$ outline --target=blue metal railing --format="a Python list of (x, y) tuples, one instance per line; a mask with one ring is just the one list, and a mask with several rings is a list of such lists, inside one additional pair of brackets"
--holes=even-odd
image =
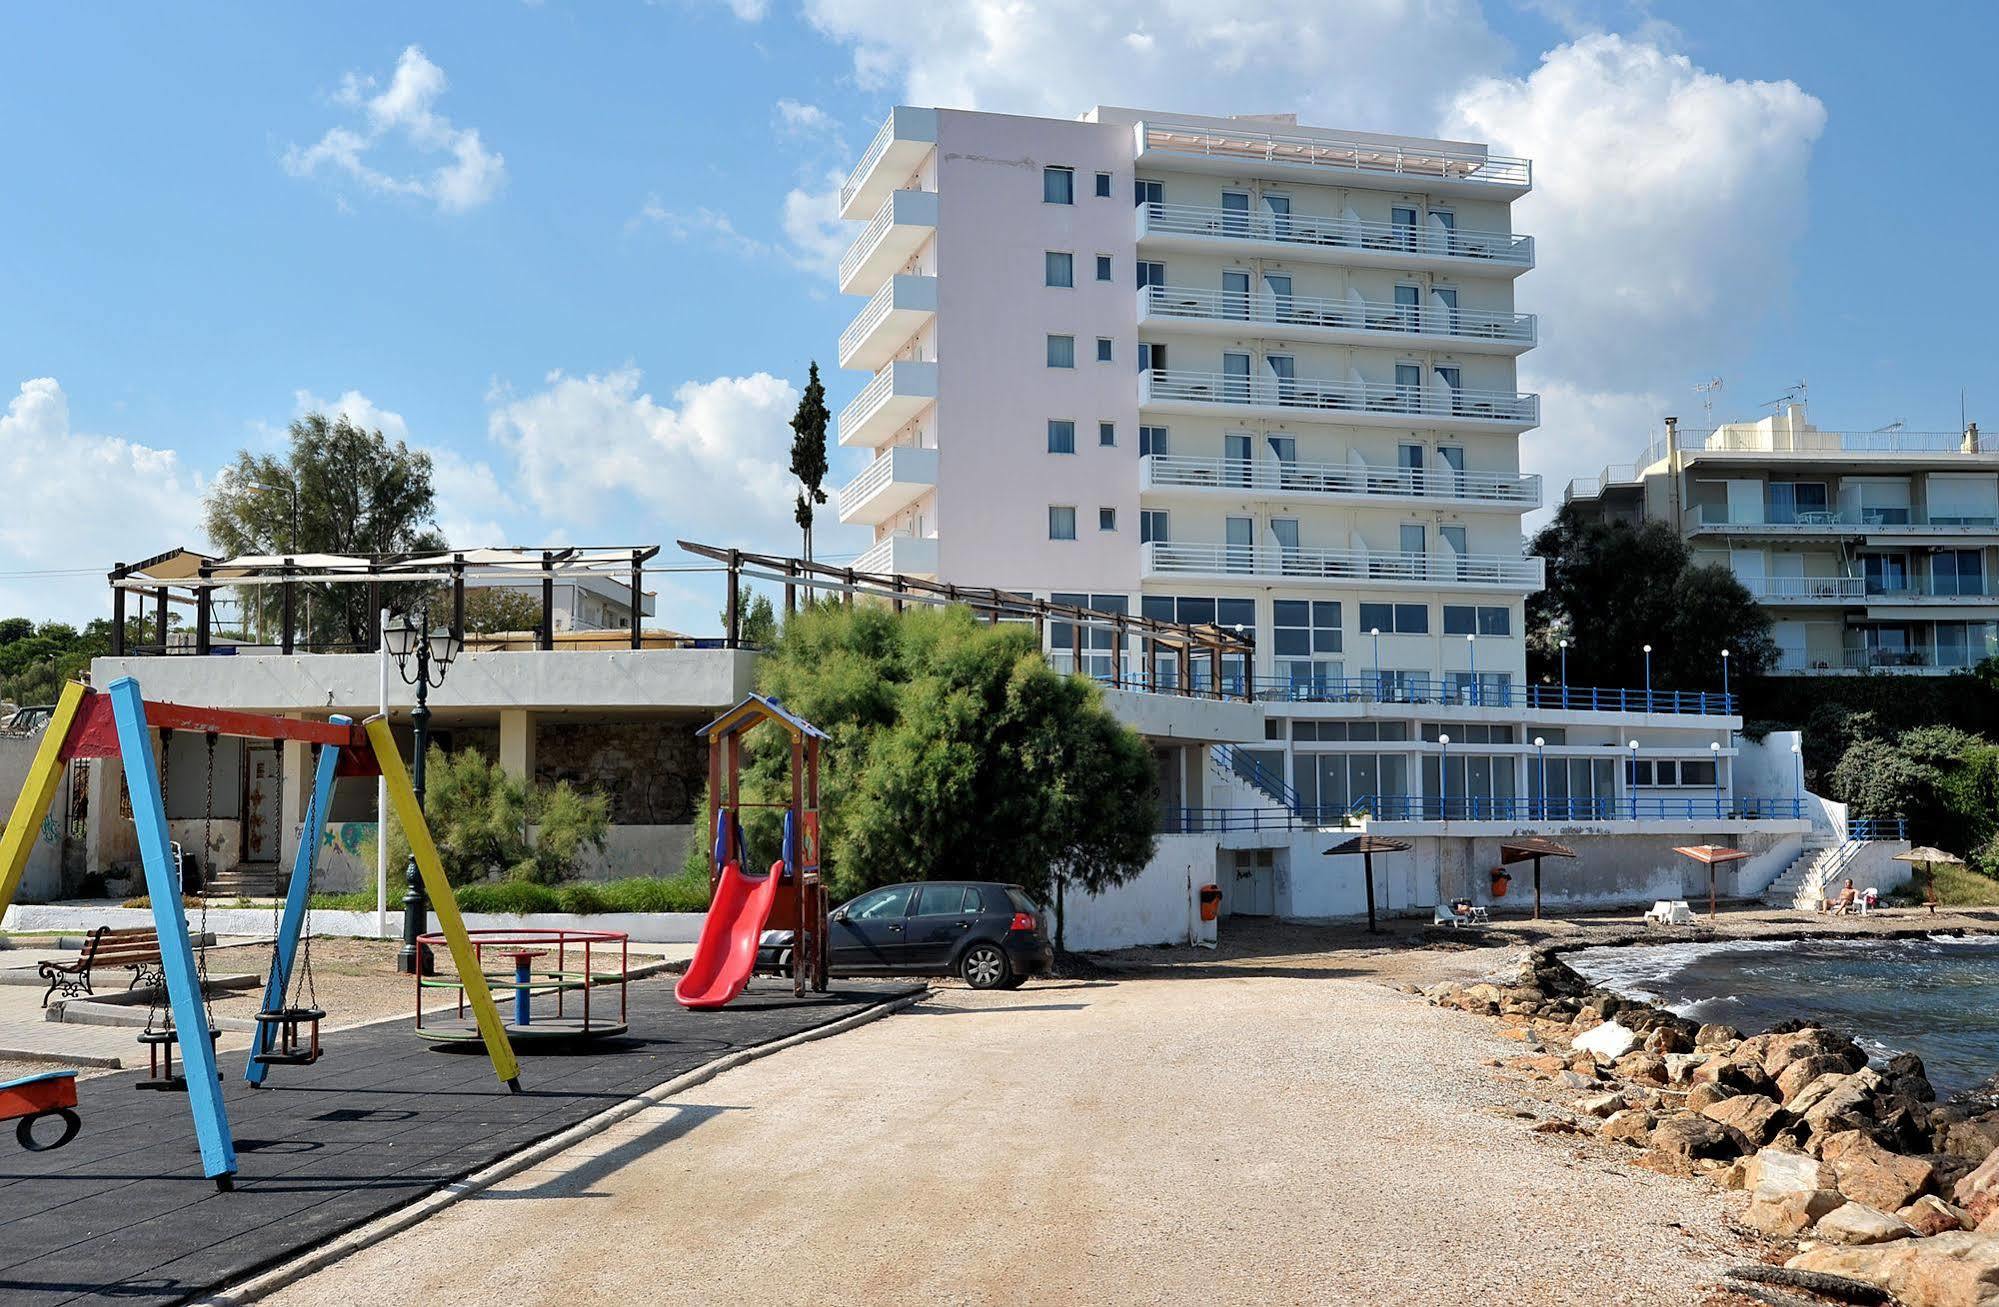
[(1906, 840), (1906, 820), (1901, 817), (1850, 818), (1847, 823), (1847, 834), (1849, 841)]
[(1210, 808), (1165, 806), (1161, 810), (1161, 833), (1169, 834), (1217, 833), (1235, 831), (1285, 831), (1339, 823), (1337, 817), (1322, 823), (1288, 809), (1214, 807)]
[[(1548, 711), (1581, 711), (1691, 715), (1737, 715), (1739, 698), (1731, 692), (1502, 684), (1386, 676), (1311, 678), (1223, 674), (1220, 697), (1271, 702), (1419, 704), (1461, 707), (1520, 708)], [(1182, 690), (1175, 675), (1099, 672), (1094, 678), (1111, 687), (1143, 692), (1204, 695), (1213, 693), (1213, 686), (1205, 677), (1197, 677), (1191, 691)]]
[(1302, 806), (1299, 794), (1277, 774), (1262, 766), (1260, 762), (1244, 753), (1238, 746), (1219, 744), (1212, 747), (1211, 757), (1218, 768), (1227, 774), (1244, 780), (1287, 809), (1297, 812)]
[(1346, 808), (1347, 817), (1369, 817), (1378, 821), (1461, 820), (1516, 821), (1711, 820), (1775, 820), (1803, 818), (1805, 807), (1803, 800), (1738, 797), (1657, 796), (1550, 798), (1507, 796), (1403, 795), (1366, 795)]

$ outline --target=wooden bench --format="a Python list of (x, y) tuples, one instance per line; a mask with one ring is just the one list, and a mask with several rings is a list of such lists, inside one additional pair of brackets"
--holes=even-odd
[(128, 990), (144, 983), (157, 986), (163, 983), (158, 932), (151, 928), (113, 929), (105, 925), (86, 936), (76, 958), (66, 962), (44, 961), (38, 965), (38, 974), (51, 982), (42, 1002), (44, 1008), (59, 989), (65, 998), (92, 994), (91, 975), (95, 967), (124, 967), (134, 972)]

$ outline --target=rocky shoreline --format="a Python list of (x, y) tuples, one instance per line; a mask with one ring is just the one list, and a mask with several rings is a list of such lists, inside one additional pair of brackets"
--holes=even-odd
[[(1575, 1127), (1628, 1150), (1633, 1164), (1670, 1175), (1700, 1178), (1749, 1195), (1742, 1223), (1767, 1239), (1800, 1242), (1779, 1275), (1791, 1288), (1730, 1287), (1762, 1301), (1803, 1303), (1829, 1300), (1797, 1295), (1811, 1284), (1837, 1301), (1894, 1301), (1913, 1307), (1999, 1307), (1999, 1112), (1973, 1104), (1938, 1104), (1919, 1057), (1906, 1053), (1877, 1064), (1846, 1034), (1797, 1020), (1751, 1035), (1724, 1025), (1695, 1023), (1647, 1002), (1621, 997), (1586, 980), (1559, 955), (1577, 948), (1657, 943), (1653, 936), (1531, 947), (1513, 980), (1436, 984), (1421, 991), (1432, 1003), (1496, 1019), (1527, 1051), (1501, 1063), (1574, 1095)], [(1810, 938), (1819, 932), (1802, 930), (1764, 938)], [(1880, 932), (1883, 938), (1937, 931)]]

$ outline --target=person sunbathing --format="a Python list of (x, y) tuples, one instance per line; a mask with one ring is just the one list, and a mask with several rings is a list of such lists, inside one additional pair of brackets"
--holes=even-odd
[(1853, 881), (1849, 878), (1846, 882), (1832, 911), (1836, 915), (1852, 915), (1855, 911), (1858, 894)]

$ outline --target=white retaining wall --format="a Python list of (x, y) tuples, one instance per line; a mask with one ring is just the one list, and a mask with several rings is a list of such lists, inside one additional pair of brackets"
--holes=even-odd
[[(695, 943), (706, 913), (521, 914), (465, 913), (468, 930), (530, 928), (623, 931), (636, 943)], [(15, 932), (46, 931), (82, 931), (104, 925), (116, 928), (152, 927), (152, 910), (93, 904), (68, 903), (39, 905), (15, 904), (0, 919), (0, 930)], [(374, 912), (314, 909), (310, 915), (314, 935), (376, 938)], [(218, 935), (271, 935), (273, 914), (267, 909), (214, 909), (206, 915), (209, 930)], [(401, 920), (399, 893), (391, 899), (386, 925), (386, 937), (400, 938)], [(428, 928), (433, 931), (439, 928), (433, 915)]]
[(1198, 892), (1201, 886), (1216, 881), (1216, 852), (1214, 836), (1192, 835), (1161, 835), (1152, 861), (1134, 880), (1098, 896), (1071, 892), (1065, 896), (1063, 938), (1066, 949), (1079, 952), (1194, 942), (1198, 932)]

